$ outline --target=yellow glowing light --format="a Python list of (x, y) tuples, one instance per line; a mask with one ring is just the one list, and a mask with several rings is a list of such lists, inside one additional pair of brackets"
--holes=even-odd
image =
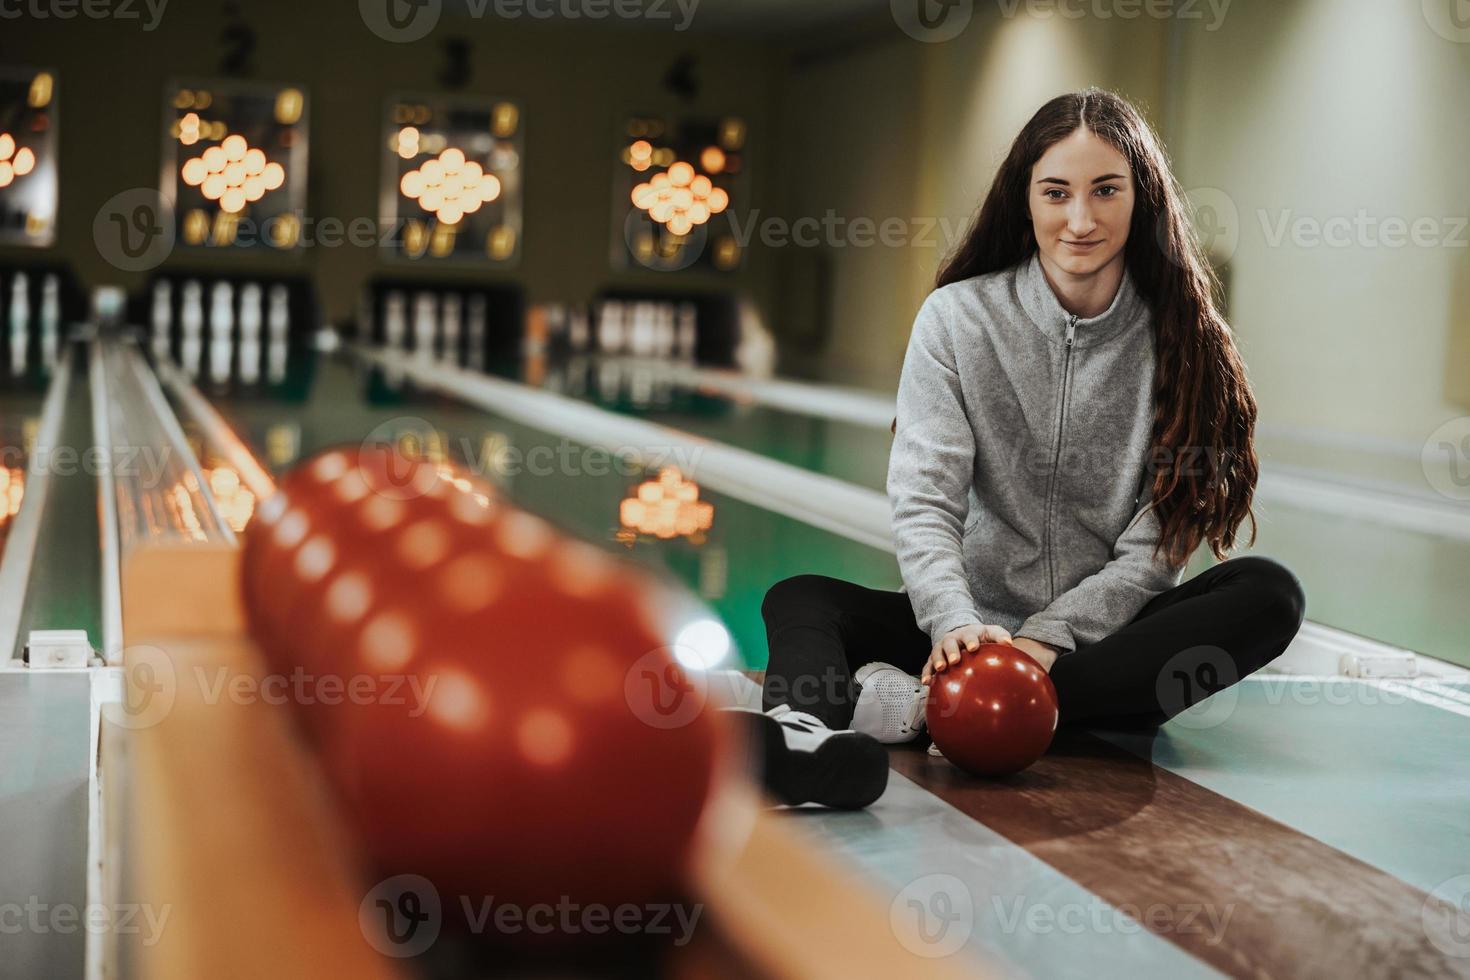
[(9, 160), (15, 152), (16, 145), (13, 137), (8, 133), (0, 133), (0, 160)]
[(725, 152), (717, 146), (708, 146), (702, 152), (700, 158), (700, 166), (707, 174), (718, 174), (724, 171), (727, 160)]
[(213, 469), (204, 469), (204, 475), (221, 513), (230, 527), (237, 532), (242, 532), (253, 514), (256, 500), (252, 491), (243, 485), (237, 472), (228, 466), (220, 466)]
[(14, 178), (14, 170), (12, 165), (8, 162), (0, 161), (0, 189), (11, 184)]
[(487, 234), (486, 252), (492, 259), (501, 260), (509, 258), (514, 252), (517, 237), (514, 229), (509, 226), (501, 225), (493, 229)]
[(633, 495), (620, 502), (619, 521), (623, 528), (664, 539), (679, 537), (697, 538), (712, 526), (713, 505), (699, 500), (699, 489), (697, 483), (686, 481), (675, 467), (664, 467), (655, 479), (638, 485)]
[(32, 108), (40, 109), (48, 105), (51, 101), (54, 84), (53, 76), (48, 72), (39, 72), (32, 80), (28, 94), (28, 105)]
[(666, 226), (671, 233), (680, 236), (689, 234), (695, 226), (706, 224), (712, 215), (722, 212), (729, 204), (728, 192), (714, 186), (709, 177), (699, 173), (688, 162), (675, 162), (667, 172), (654, 175), (648, 182), (637, 184), (630, 194), (635, 206), (647, 212), (652, 220)]
[(518, 125), (519, 112), (517, 107), (510, 103), (497, 103), (492, 112), (492, 122), (491, 126), (492, 134), (500, 138), (507, 138), (514, 134)]
[(450, 147), (443, 150), (437, 158), (426, 161), (420, 168), (407, 172), (400, 180), (400, 191), (406, 197), (417, 201), (422, 210), (434, 213), (440, 225), (455, 225), (466, 215), (478, 211), (481, 206), (497, 199), (503, 189), (500, 180), (492, 174), (485, 173), (482, 164), (467, 159), (462, 150)]
[(420, 153), (420, 131), (414, 126), (405, 126), (397, 134), (394, 148), (402, 159), (410, 159)]
[(25, 473), (22, 467), (13, 468), (0, 466), (0, 535), (4, 534), (7, 524), (18, 514), (24, 494)]
[(220, 146), (209, 147), (200, 156), (186, 160), (181, 169), (181, 178), (188, 186), (198, 186), (207, 199), (219, 202), (221, 209), (228, 214), (239, 214), (247, 204), (260, 200), (266, 193), (280, 188), (285, 182), (284, 168), (278, 163), (267, 161), (264, 151), (249, 146), (247, 140), (238, 133), (225, 138)]
[(277, 96), (275, 107), (275, 117), (277, 122), (283, 125), (293, 125), (300, 120), (304, 107), (304, 97), (298, 89), (288, 88), (280, 91)]
[(746, 128), (744, 123), (739, 119), (731, 117), (726, 119), (722, 122), (720, 134), (720, 141), (725, 150), (739, 150), (743, 145), (746, 135)]

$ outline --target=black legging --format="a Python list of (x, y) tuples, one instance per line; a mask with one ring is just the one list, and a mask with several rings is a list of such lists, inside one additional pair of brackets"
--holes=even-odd
[[(1283, 652), (1300, 627), (1305, 611), (1304, 593), (1294, 574), (1274, 559), (1244, 555), (1218, 564), (1152, 599), (1131, 622), (1096, 643), (1059, 656), (1049, 673), (1059, 695), (1061, 723), (1133, 728), (1155, 726), (1267, 664)], [(852, 672), (869, 661), (885, 662), (917, 675), (931, 651), (931, 640), (917, 625), (907, 593), (875, 590), (826, 576), (802, 575), (780, 581), (767, 592), (762, 608), (770, 648), (763, 697), (767, 709), (783, 703), (815, 715), (834, 729), (850, 725), (855, 691)]]

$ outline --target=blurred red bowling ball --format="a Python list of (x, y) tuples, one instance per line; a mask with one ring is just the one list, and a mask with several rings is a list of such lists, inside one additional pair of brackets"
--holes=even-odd
[(724, 733), (703, 705), (703, 692), (675, 659), (657, 609), (664, 586), (640, 569), (567, 536), (455, 467), (353, 449), (329, 451), (300, 464), (246, 530), (242, 577), (250, 626), (274, 668), (303, 664), (353, 696), (328, 712), (303, 706), (326, 776), (377, 875), (420, 875), (436, 885), (447, 913), (489, 899), (525, 909), (539, 903), (617, 906), (682, 895), (726, 771)]
[(948, 760), (969, 773), (984, 776), (1000, 776), (1019, 772), (1034, 763), (1048, 748), (1058, 724), (1058, 697), (1049, 676), (1029, 655), (1009, 644), (986, 643), (973, 652), (962, 652), (961, 662), (935, 674), (926, 701), (926, 722), (930, 735)]

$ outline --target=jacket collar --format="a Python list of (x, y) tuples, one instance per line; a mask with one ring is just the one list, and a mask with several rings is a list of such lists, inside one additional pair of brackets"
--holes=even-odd
[[(1026, 314), (1047, 337), (1057, 344), (1063, 344), (1072, 315), (1063, 308), (1046, 278), (1037, 251), (1020, 264), (1015, 282), (1019, 301)], [(1130, 272), (1125, 268), (1119, 287), (1108, 309), (1094, 317), (1077, 319), (1073, 347), (1085, 347), (1098, 345), (1146, 319), (1148, 311), (1146, 302), (1137, 289)]]

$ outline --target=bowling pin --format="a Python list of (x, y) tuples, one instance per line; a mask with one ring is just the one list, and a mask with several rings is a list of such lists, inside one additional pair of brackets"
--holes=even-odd
[(624, 309), (622, 302), (611, 300), (603, 302), (598, 324), (598, 349), (601, 354), (610, 356), (619, 354), (623, 352), (625, 342)]
[(415, 295), (414, 328), (414, 346), (413, 353), (416, 358), (428, 360), (433, 358), (438, 322), (438, 303), (435, 294), (427, 291), (421, 291)]
[(162, 362), (171, 357), (171, 337), (173, 320), (172, 301), (172, 285), (170, 280), (160, 278), (153, 286), (151, 318), (151, 349), (155, 362)]
[(31, 282), (24, 272), (18, 272), (10, 283), (10, 374), (18, 378), (25, 373), (28, 363), (31, 340)]
[(573, 354), (580, 354), (586, 351), (589, 339), (588, 314), (584, 308), (578, 307), (570, 313), (568, 325), (568, 344)]
[(285, 380), (290, 330), (289, 290), (284, 284), (278, 283), (271, 286), (268, 293), (267, 314), (267, 381), (271, 384), (278, 384)]
[(263, 321), (262, 292), (259, 283), (247, 283), (242, 287), (240, 295), (240, 318), (239, 375), (242, 383), (252, 385), (258, 382), (260, 374), (261, 346), (261, 337)]
[(52, 374), (57, 362), (59, 351), (59, 331), (61, 315), (60, 306), (59, 283), (56, 274), (48, 274), (43, 282), (42, 301), (40, 321), (41, 329), (41, 351), (42, 363), (47, 374)]
[(215, 385), (224, 384), (230, 380), (234, 327), (233, 288), (227, 281), (215, 282), (211, 289), (211, 305), (209, 319), (209, 378)]
[(444, 296), (442, 308), (442, 334), (443, 344), (441, 355), (445, 363), (456, 365), (461, 363), (461, 345), (463, 310), (463, 300), (459, 294), (452, 293)]
[(11, 369), (12, 376), (22, 376), (27, 368), (29, 339), (30, 306), (28, 290), (29, 286), (27, 274), (18, 271), (13, 278), (9, 314)]
[(673, 304), (661, 304), (658, 309), (658, 317), (656, 335), (655, 356), (662, 360), (671, 359), (674, 354), (676, 342), (676, 312)]
[(181, 296), (180, 326), (181, 330), (181, 359), (184, 370), (191, 379), (198, 379), (203, 351), (204, 314), (202, 285), (196, 280), (189, 280), (184, 283)]
[(474, 370), (485, 370), (485, 351), (487, 340), (487, 302), (483, 293), (473, 293), (469, 299), (466, 332), (467, 357), (468, 367)]
[(406, 329), (406, 301), (403, 293), (393, 290), (385, 296), (384, 331), (382, 342), (385, 348), (395, 352), (403, 348)]
[(648, 302), (633, 303), (631, 322), (627, 337), (627, 348), (636, 357), (649, 357), (653, 353), (655, 338), (654, 305)]
[(376, 322), (375, 313), (373, 305), (373, 295), (370, 289), (364, 288), (359, 293), (355, 318), (356, 322), (353, 338), (360, 343), (377, 343)]
[(697, 337), (697, 309), (694, 303), (681, 303), (678, 309), (676, 333), (677, 334), (675, 355), (678, 360), (691, 363), (695, 360)]

